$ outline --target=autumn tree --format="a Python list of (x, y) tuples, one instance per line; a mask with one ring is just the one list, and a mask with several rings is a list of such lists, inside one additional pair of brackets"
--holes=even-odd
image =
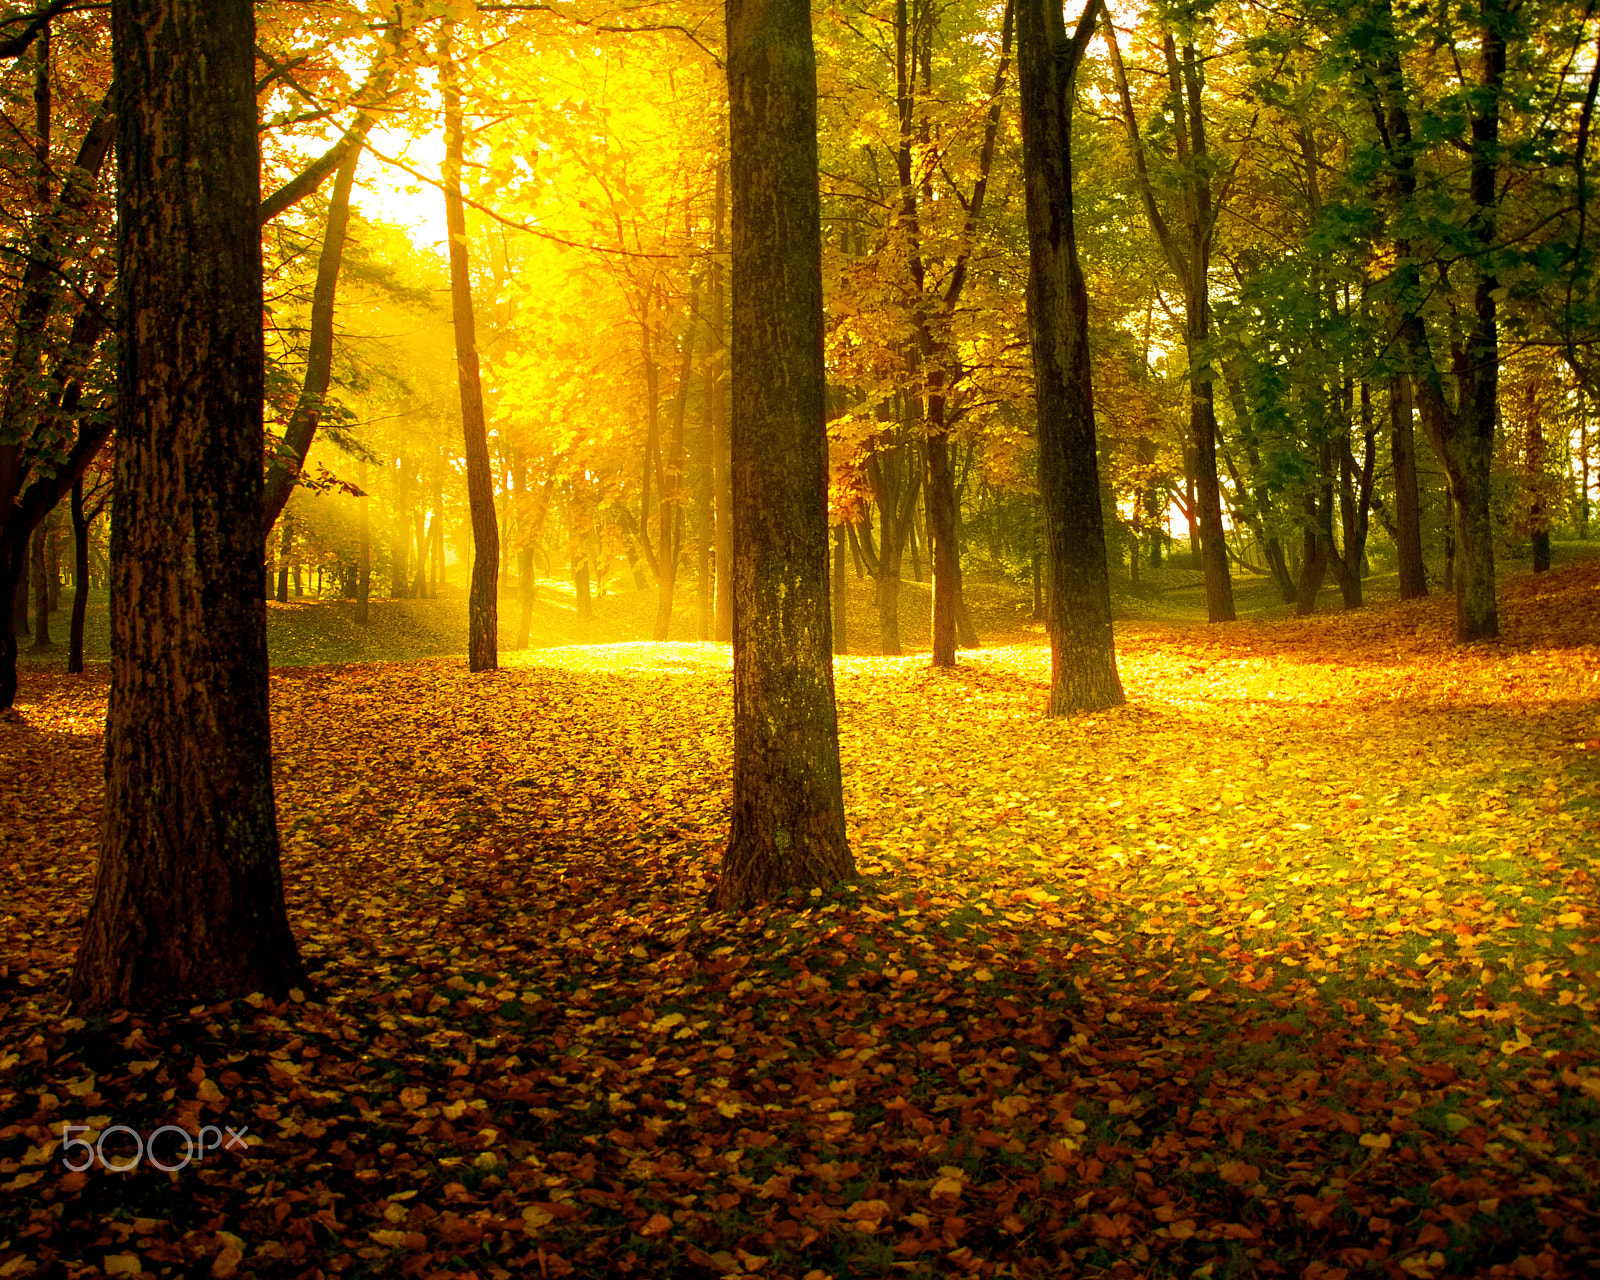
[(454, 20), (445, 21), (440, 36), (440, 81), (444, 110), (446, 141), (444, 184), (448, 230), (451, 291), (473, 545), (469, 613), (469, 666), (473, 672), (497, 668), (498, 583), (500, 548), (489, 456), (469, 269), (465, 216), (460, 177), (464, 154), (464, 125), (452, 41)]
[[(1220, 166), (1210, 142), (1204, 92), (1206, 60), (1193, 30), (1175, 31), (1179, 19), (1188, 28), (1200, 26), (1203, 16), (1184, 7), (1161, 15), (1162, 29), (1157, 33), (1166, 92), (1160, 118), (1171, 134), (1170, 173), (1152, 174), (1147, 138), (1140, 126), (1114, 23), (1108, 20), (1105, 27), (1138, 193), (1150, 228), (1178, 284), (1182, 300), (1190, 398), (1189, 433), (1208, 615), (1211, 622), (1233, 621), (1235, 614), (1225, 539), (1216, 449), (1217, 432), (1213, 379), (1206, 365), (1206, 347), (1211, 335), (1210, 265), (1220, 211), (1226, 202), (1227, 179), (1217, 182)], [(1171, 206), (1163, 209), (1157, 182), (1173, 190)]]
[(1075, 75), (1094, 29), (1102, 0), (1090, 0), (1070, 38), (1057, 0), (1018, 0), (1017, 41), (1029, 239), (1028, 317), (1038, 420), (1039, 484), (1046, 520), (1050, 585), (1048, 600), (1052, 675), (1047, 714), (1057, 716), (1120, 704), (1125, 698), (1116, 668), (1106, 550), (1098, 470), (1088, 334), (1088, 295), (1078, 255), (1073, 218), (1072, 113)]
[(255, 514), (261, 503), (263, 344), (254, 14), (251, 0), (115, 0), (112, 10), (113, 59), (117, 84), (118, 274), (121, 285), (112, 594), (113, 683), (106, 732), (106, 815), (97, 884), (69, 989), (76, 1008), (146, 1006), (171, 999), (286, 991), (303, 973), (285, 913), (272, 782), (261, 542)]
[(731, 910), (797, 886), (818, 885), (853, 876), (854, 862), (846, 840), (832, 666), (828, 587), (820, 209), (816, 136), (816, 78), (807, 0), (730, 0), (727, 11), (732, 217), (732, 481), (734, 521), (734, 742), (732, 827), (714, 903)]

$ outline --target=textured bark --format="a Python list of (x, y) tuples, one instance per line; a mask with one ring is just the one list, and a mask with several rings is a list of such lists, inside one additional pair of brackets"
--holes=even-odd
[[(444, 177), (455, 344), (462, 415), (469, 509), (473, 536), (473, 553), (469, 599), (469, 669), (473, 672), (497, 668), (498, 585), (500, 550), (471, 293), (464, 209), (460, 181), (464, 147), (464, 130), (455, 63), (450, 54), (450, 35), (455, 23), (447, 20), (441, 38), (441, 85), (446, 127), (446, 153)], [(443, 568), (442, 550), (438, 564)]]
[(1420, 509), (1413, 420), (1414, 411), (1409, 378), (1402, 374), (1391, 379), (1389, 390), (1389, 406), (1391, 437), (1391, 458), (1395, 491), (1395, 531), (1399, 562), (1399, 596), (1403, 601), (1428, 595), (1425, 575), (1421, 534)]
[(332, 193), (311, 306), (306, 366), (301, 389), (283, 437), (273, 454), (265, 479), (261, 528), (263, 538), (269, 536), (293, 490), (319, 426), (331, 377), (335, 303), (344, 247), (347, 239), (350, 198), (361, 146), (351, 147), (339, 168)]
[(1101, 0), (1090, 0), (1071, 38), (1066, 32), (1060, 6), (1052, 0), (1018, 0), (1017, 45), (1030, 260), (1027, 305), (1038, 419), (1039, 485), (1045, 516), (1049, 578), (1048, 607), (1052, 674), (1047, 714), (1053, 717), (1120, 704), (1125, 698), (1116, 667), (1105, 539), (1098, 472), (1088, 336), (1087, 292), (1076, 249), (1072, 196), (1071, 114), (1075, 73), (1093, 29)]
[(827, 490), (815, 65), (807, 0), (729, 0), (727, 11), (732, 211), (732, 479), (734, 516), (734, 740), (732, 828), (714, 900), (719, 909), (737, 909), (795, 887), (816, 886), (854, 876), (854, 863), (846, 840), (832, 666), (828, 587)]
[(112, 10), (113, 64), (117, 85), (118, 261), (121, 286), (112, 572), (112, 690), (107, 722), (105, 819), (98, 879), (68, 993), (79, 1010), (287, 991), (303, 974), (284, 908), (272, 783), (261, 532), (253, 516), (261, 502), (263, 355), (253, 11), (248, 0), (115, 0)]

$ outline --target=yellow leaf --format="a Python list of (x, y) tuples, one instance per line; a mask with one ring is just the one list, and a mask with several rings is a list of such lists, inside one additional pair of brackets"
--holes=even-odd
[(639, 1229), (639, 1234), (646, 1236), (655, 1236), (660, 1235), (670, 1230), (672, 1226), (672, 1220), (664, 1214), (655, 1213)]
[(1116, 941), (1115, 936), (1105, 930), (1097, 929), (1091, 932), (1093, 937), (1104, 944), (1110, 945)]
[(134, 1253), (104, 1255), (102, 1270), (107, 1276), (124, 1275), (139, 1276), (143, 1269), (139, 1256)]
[(1358, 1139), (1359, 1145), (1378, 1150), (1389, 1150), (1392, 1145), (1392, 1136), (1387, 1133), (1380, 1134), (1364, 1133)]
[(1206, 1000), (1212, 993), (1211, 988), (1198, 988), (1191, 992), (1187, 998), (1188, 1002), (1198, 1002)]

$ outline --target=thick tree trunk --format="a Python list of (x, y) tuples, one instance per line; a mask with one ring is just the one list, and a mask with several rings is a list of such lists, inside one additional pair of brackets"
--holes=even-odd
[(440, 41), (441, 65), (440, 82), (445, 116), (446, 146), (444, 177), (453, 317), (473, 546), (469, 600), (469, 669), (475, 672), (497, 668), (498, 587), (500, 548), (475, 332), (461, 176), (464, 148), (464, 129), (455, 64), (449, 48), (455, 24), (453, 19), (444, 22)]
[(1088, 335), (1087, 292), (1076, 249), (1072, 189), (1071, 114), (1075, 73), (1094, 28), (1101, 0), (1090, 0), (1071, 38), (1066, 33), (1060, 5), (1052, 0), (1018, 0), (1017, 44), (1030, 260), (1027, 307), (1038, 417), (1039, 487), (1045, 513), (1050, 581), (1048, 604), (1052, 675), (1047, 714), (1053, 717), (1120, 704), (1125, 698), (1116, 667), (1105, 537), (1098, 471)]
[(112, 595), (112, 691), (107, 722), (105, 819), (98, 880), (68, 992), (76, 1010), (155, 1005), (261, 992), (281, 996), (304, 975), (284, 907), (271, 771), (261, 529), (254, 517), (262, 502), (263, 313), (253, 7), (247, 0), (113, 0), (113, 65), (119, 88), (117, 128), (120, 313)]
[(827, 477), (815, 71), (809, 7), (805, 0), (728, 0), (727, 13), (733, 246), (733, 500), (736, 523), (734, 581), (734, 740), (732, 828), (714, 900), (719, 909), (741, 908), (794, 887), (817, 886), (854, 876), (854, 862), (846, 840), (832, 665), (828, 590)]
[(69, 674), (78, 674), (84, 671), (84, 635), (89, 584), (89, 533), (91, 518), (85, 514), (83, 487), (81, 477), (74, 483), (71, 493), (70, 513), (74, 537), (73, 599), (70, 626), (67, 670)]
[(1395, 490), (1396, 539), (1399, 565), (1399, 598), (1404, 601), (1428, 595), (1423, 558), (1418, 480), (1416, 466), (1413, 408), (1410, 379), (1401, 373), (1391, 380), (1389, 388), (1391, 459)]

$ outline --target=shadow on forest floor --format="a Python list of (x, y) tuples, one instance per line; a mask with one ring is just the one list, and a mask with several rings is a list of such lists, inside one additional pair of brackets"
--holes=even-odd
[[(453, 659), (282, 669), (274, 675), (275, 762), (290, 912), (316, 985), (283, 1006), (262, 999), (87, 1023), (62, 1015), (62, 990), (92, 881), (105, 681), (25, 672), (18, 717), (0, 744), (0, 1274), (336, 1274), (884, 1276), (894, 1274), (1585, 1276), (1600, 1266), (1600, 1044), (1594, 1032), (1600, 939), (1600, 564), (1508, 584), (1505, 645), (1451, 646), (1440, 602), (1217, 629), (1136, 621), (1118, 630), (1129, 706), (1061, 722), (1041, 719), (1049, 654), (1035, 642), (964, 653), (957, 672), (932, 672), (920, 656), (837, 661), (847, 808), (861, 881), (736, 918), (704, 907), (727, 822), (730, 680), (725, 647), (626, 643), (510, 654), (502, 671), (472, 677)], [(68, 1123), (149, 1133), (164, 1123), (249, 1126), (251, 1145), (177, 1172), (68, 1173), (57, 1145)]]

